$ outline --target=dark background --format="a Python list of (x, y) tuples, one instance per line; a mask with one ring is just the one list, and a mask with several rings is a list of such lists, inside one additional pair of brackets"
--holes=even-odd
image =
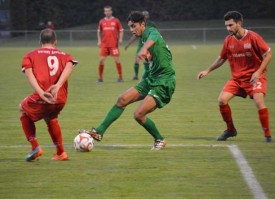
[(39, 24), (44, 23), (50, 20), (55, 24), (55, 28), (59, 29), (82, 25), (94, 23), (98, 23), (98, 20), (103, 17), (103, 7), (110, 4), (113, 8), (113, 14), (123, 22), (131, 10), (149, 10), (151, 17), (155, 21), (169, 21), (192, 20), (222, 19), (224, 13), (230, 10), (237, 10), (244, 14), (244, 18), (255, 19), (275, 19), (275, 0), (225, 0), (161, 0), (105, 0), (97, 0), (95, 1), (87, 0), (7, 0), (0, 3), (0, 9), (5, 10), (9, 10), (10, 15), (9, 26), (9, 30), (30, 30), (39, 29)]

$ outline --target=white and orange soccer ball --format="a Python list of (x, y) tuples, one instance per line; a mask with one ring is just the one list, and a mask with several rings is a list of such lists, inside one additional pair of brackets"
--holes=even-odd
[(85, 133), (81, 133), (77, 135), (74, 139), (74, 147), (77, 152), (90, 152), (93, 148), (94, 144), (94, 140), (93, 139), (89, 134)]

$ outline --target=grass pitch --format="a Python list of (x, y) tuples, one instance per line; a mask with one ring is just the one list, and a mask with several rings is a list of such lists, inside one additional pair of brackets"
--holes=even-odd
[[(224, 130), (225, 126), (218, 111), (217, 100), (218, 95), (224, 84), (230, 77), (229, 66), (225, 65), (200, 81), (195, 80), (197, 73), (211, 64), (220, 52), (221, 45), (190, 46), (186, 45), (172, 45), (172, 50), (177, 77), (177, 87), (171, 103), (161, 110), (157, 110), (150, 115), (168, 142), (167, 148), (162, 151), (149, 151), (153, 141), (147, 132), (132, 119), (132, 114), (138, 103), (130, 105), (119, 119), (108, 129), (102, 142), (96, 143), (92, 153), (78, 153), (74, 151), (72, 143), (78, 128), (90, 128), (98, 125), (109, 109), (115, 102), (118, 95), (135, 84), (131, 79), (133, 75), (133, 64), (135, 48), (131, 48), (126, 52), (121, 49), (121, 59), (125, 82), (121, 84), (116, 83), (117, 76), (115, 66), (111, 57), (106, 61), (104, 84), (96, 84), (99, 48), (59, 48), (74, 56), (79, 62), (71, 77), (69, 85), (69, 97), (68, 102), (59, 119), (62, 127), (65, 148), (70, 158), (69, 162), (54, 162), (50, 160), (55, 151), (48, 134), (44, 122), (37, 122), (37, 136), (44, 150), (44, 155), (37, 161), (30, 163), (24, 161), (25, 155), (29, 152), (30, 148), (22, 132), (17, 109), (18, 105), (25, 96), (29, 95), (32, 91), (20, 69), (21, 61), (24, 54), (31, 50), (30, 48), (0, 48), (0, 61), (1, 65), (0, 82), (0, 127), (1, 131), (0, 144), (0, 198), (137, 198), (254, 198), (241, 174), (240, 170), (226, 145), (235, 144), (240, 148), (268, 198), (275, 198), (274, 143), (268, 144), (263, 143), (263, 134), (258, 119), (256, 107), (251, 100), (238, 98), (232, 100), (231, 105), (234, 120), (239, 133), (237, 137), (225, 142), (216, 142), (215, 138)], [(266, 104), (269, 108), (271, 129), (274, 134), (275, 102), (275, 95), (274, 60), (269, 67), (268, 76), (268, 94), (266, 98)], [(217, 144), (223, 145), (219, 147), (210, 146)], [(275, 45), (270, 46), (274, 49)]]

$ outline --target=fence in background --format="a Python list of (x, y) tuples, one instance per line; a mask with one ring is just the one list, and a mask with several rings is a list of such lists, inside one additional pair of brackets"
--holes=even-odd
[[(222, 42), (228, 34), (225, 28), (177, 28), (175, 29), (159, 29), (168, 44), (192, 44), (196, 45), (207, 44)], [(58, 39), (58, 46), (92, 46), (97, 44), (96, 30), (56, 30)], [(23, 31), (0, 31), (0, 47), (16, 46), (38, 46), (39, 35), (40, 31), (31, 31), (25, 30)], [(248, 29), (252, 30), (258, 33), (268, 42), (275, 42), (275, 26), (273, 27), (249, 27)], [(124, 42), (128, 40), (131, 36), (131, 33), (127, 30), (125, 30)]]

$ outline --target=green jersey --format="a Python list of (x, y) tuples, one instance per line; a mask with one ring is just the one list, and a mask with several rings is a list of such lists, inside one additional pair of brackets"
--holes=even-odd
[(172, 61), (172, 55), (166, 43), (161, 35), (156, 28), (152, 27), (146, 27), (146, 28), (143, 33), (141, 39), (142, 44), (144, 44), (147, 40), (151, 40), (154, 41), (154, 45), (151, 46), (148, 50), (148, 54), (146, 59), (148, 60), (149, 64), (148, 79), (155, 81), (157, 80), (175, 78), (175, 73)]
[[(151, 21), (146, 21), (146, 27), (148, 28), (152, 27), (156, 28), (156, 25)], [(143, 46), (141, 38), (139, 38), (139, 41), (137, 53), (139, 52), (139, 51), (142, 47)]]

